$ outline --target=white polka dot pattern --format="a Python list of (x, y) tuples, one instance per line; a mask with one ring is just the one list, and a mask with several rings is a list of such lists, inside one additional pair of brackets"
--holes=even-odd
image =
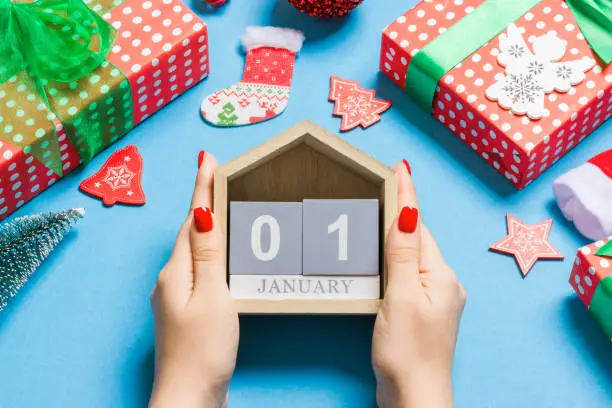
[[(56, 182), (60, 178), (36, 158), (18, 147), (0, 141), (0, 219), (4, 218)], [(80, 165), (80, 158), (76, 150), (69, 141), (61, 124), (58, 120), (54, 118), (58, 138), (63, 170), (65, 175)]]
[[(135, 124), (140, 123), (208, 75), (209, 71), (207, 26), (179, 0), (126, 0), (123, 4), (102, 16), (118, 30), (116, 42), (107, 60), (127, 76), (132, 93)], [(33, 156), (27, 153), (30, 149), (19, 147), (22, 135), (0, 114), (0, 131), (10, 135), (14, 141), (15, 145), (0, 141), (0, 220), (4, 218), (56, 182), (60, 178)], [(44, 104), (25, 106), (35, 100), (34, 95), (29, 96), (29, 90), (15, 83), (16, 91), (24, 95), (19, 104), (8, 97), (0, 86), (0, 112), (4, 113), (10, 110), (12, 121), (19, 120), (30, 133), (43, 141), (53, 131), (51, 119), (56, 127), (64, 175), (78, 167), (81, 161), (78, 153), (66, 135), (61, 123), (49, 112)], [(89, 0), (90, 7), (103, 10), (99, 4)], [(59, 106), (70, 109), (68, 101), (59, 101)], [(39, 113), (28, 117), (28, 108)], [(95, 76), (90, 78), (92, 85), (97, 82)], [(101, 86), (101, 92), (105, 95), (108, 91)], [(88, 98), (85, 90), (81, 98)], [(48, 118), (43, 122), (39, 116)]]
[(612, 239), (612, 237), (596, 242), (584, 247), (579, 250), (574, 264), (570, 278), (570, 283), (584, 304), (589, 307), (599, 284), (605, 278), (612, 276), (612, 268), (608, 259), (595, 255), (600, 248)]
[[(446, 74), (442, 79), (435, 97), (433, 115), (517, 187), (523, 189), (612, 115), (612, 66), (597, 65), (587, 73), (585, 80), (565, 93), (555, 92), (547, 96), (547, 114), (538, 121), (512, 114), (486, 98), (485, 91), (504, 71), (497, 61), (499, 39), (492, 40)], [(412, 57), (422, 48), (439, 36), (440, 30), (449, 28), (473, 9), (481, 4), (484, 0), (441, 1), (427, 0), (421, 2), (386, 28), (383, 34), (380, 64), (381, 71), (404, 90), (406, 75)], [(576, 59), (576, 55), (597, 59), (584, 38), (576, 34), (575, 19), (562, 0), (544, 0), (515, 23), (526, 37), (532, 39), (553, 30), (568, 43), (566, 57), (561, 61)]]
[(179, 0), (158, 0), (142, 1), (128, 0), (103, 17), (114, 25), (120, 24), (119, 33), (130, 33), (129, 36), (119, 35), (115, 43), (115, 47), (107, 59), (128, 76), (132, 92), (135, 124), (140, 123), (208, 75), (209, 71), (209, 57), (207, 27), (196, 15)]

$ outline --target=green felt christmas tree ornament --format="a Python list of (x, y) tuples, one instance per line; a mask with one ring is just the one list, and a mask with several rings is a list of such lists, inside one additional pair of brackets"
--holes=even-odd
[(0, 311), (4, 309), (10, 299), (16, 295), (40, 265), (57, 246), (71, 229), (75, 222), (84, 216), (84, 209), (80, 208), (22, 217), (0, 225)]

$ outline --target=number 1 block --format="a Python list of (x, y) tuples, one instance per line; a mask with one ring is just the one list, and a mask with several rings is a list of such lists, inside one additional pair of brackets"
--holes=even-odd
[(303, 200), (303, 275), (379, 275), (379, 207), (378, 200), (372, 199), (334, 199), (330, 200), (316, 199)]
[(302, 270), (302, 203), (294, 202), (230, 202), (229, 248), (229, 275), (300, 275)]

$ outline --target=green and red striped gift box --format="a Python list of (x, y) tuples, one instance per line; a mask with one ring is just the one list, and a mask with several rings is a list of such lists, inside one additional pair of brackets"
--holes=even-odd
[(587, 307), (603, 329), (607, 336), (612, 340), (612, 237), (607, 239), (595, 242), (580, 249), (577, 254), (570, 278), (570, 283), (582, 301)]

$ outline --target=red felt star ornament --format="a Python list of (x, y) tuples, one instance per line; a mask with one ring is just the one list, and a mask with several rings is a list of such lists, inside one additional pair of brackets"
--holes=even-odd
[(104, 205), (111, 206), (117, 203), (121, 203), (131, 205), (140, 205), (144, 204), (146, 200), (144, 192), (141, 185), (141, 180), (143, 165), (143, 160), (136, 146), (130, 145), (113, 153), (108, 159), (100, 170), (93, 175), (82, 181), (79, 188), (84, 192), (88, 194), (102, 199)]
[(331, 82), (329, 100), (335, 102), (333, 115), (342, 117), (340, 131), (347, 131), (359, 126), (366, 128), (381, 120), (379, 115), (390, 108), (392, 102), (376, 98), (374, 90), (364, 89), (360, 87), (358, 82), (344, 79), (335, 76), (331, 76)]
[(503, 239), (489, 248), (494, 251), (514, 256), (523, 276), (526, 276), (535, 263), (540, 259), (553, 259), (560, 260), (564, 258), (558, 250), (549, 243), (548, 238), (553, 221), (552, 219), (528, 226), (511, 215), (507, 213), (507, 221), (508, 235)]

